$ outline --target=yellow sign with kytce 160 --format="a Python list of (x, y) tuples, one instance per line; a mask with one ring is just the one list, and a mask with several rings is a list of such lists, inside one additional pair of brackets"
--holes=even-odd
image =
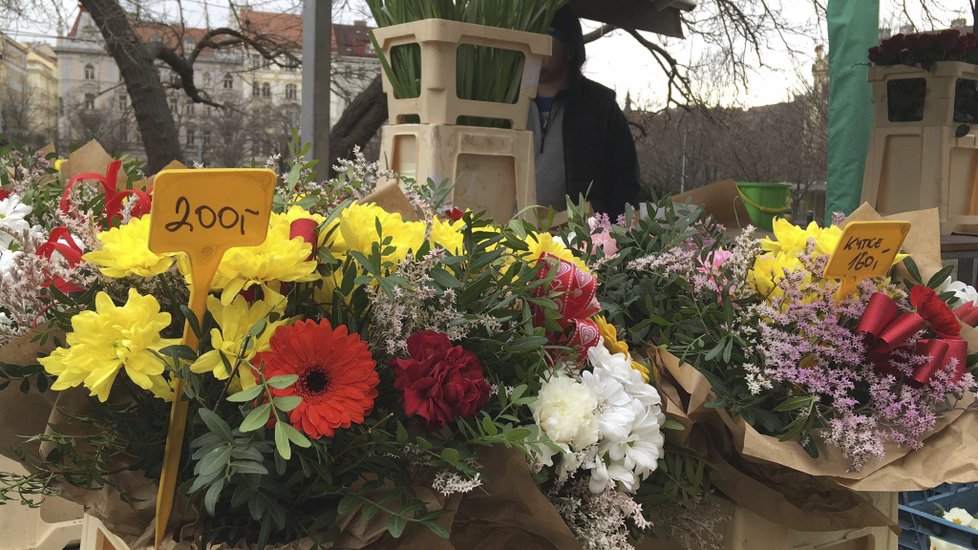
[[(202, 325), (210, 286), (225, 252), (232, 247), (261, 245), (266, 239), (276, 180), (274, 172), (264, 169), (212, 169), (190, 170), (182, 169), (160, 171), (154, 182), (149, 249), (157, 253), (185, 252), (188, 256), (191, 272), (190, 310)], [(182, 382), (177, 378), (175, 387), (156, 508), (156, 549), (160, 546), (172, 508), (188, 410), (188, 402), (182, 398)], [(186, 324), (183, 343), (192, 349), (199, 348), (198, 337)]]
[(853, 291), (860, 280), (867, 278), (885, 276), (889, 271), (911, 227), (910, 222), (890, 221), (858, 221), (847, 224), (839, 243), (827, 266), (824, 274), (826, 278), (838, 278), (843, 280), (837, 297), (846, 296)]

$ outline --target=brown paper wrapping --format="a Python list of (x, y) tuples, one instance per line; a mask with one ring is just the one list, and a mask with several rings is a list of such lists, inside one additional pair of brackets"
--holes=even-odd
[[(393, 539), (386, 533), (387, 519), (382, 513), (367, 519), (357, 511), (343, 516), (337, 525), (344, 535), (331, 548), (357, 550), (493, 550), (518, 547), (529, 550), (581, 550), (568, 527), (532, 479), (526, 461), (519, 452), (501, 448), (487, 448), (481, 455), (484, 485), (468, 494), (444, 498), (425, 486), (414, 487), (418, 496), (429, 505), (430, 510), (449, 510), (439, 521), (453, 533), (450, 540), (441, 539), (423, 527), (410, 527), (400, 539)], [(157, 484), (137, 471), (125, 470), (109, 476), (109, 485), (95, 492), (69, 486), (62, 487), (62, 496), (84, 506), (85, 512), (100, 519), (110, 531), (123, 539), (132, 549), (152, 547)], [(0, 442), (19, 441), (19, 436), (51, 431), (52, 424), (62, 433), (84, 434), (96, 429), (91, 425), (74, 421), (72, 417), (89, 414), (94, 405), (84, 389), (27, 394), (8, 394), (9, 388), (0, 395)], [(13, 344), (0, 350), (2, 360), (12, 363), (15, 358), (33, 362), (38, 348), (28, 345), (16, 348)], [(178, 532), (196, 520), (185, 499), (177, 501), (171, 527)], [(177, 542), (171, 537), (163, 548), (174, 550), (196, 548), (189, 542)], [(283, 550), (304, 550), (314, 546), (310, 539), (279, 547)], [(52, 448), (43, 445), (32, 449), (38, 459), (45, 456)], [(35, 414), (23, 414), (23, 410), (33, 410)], [(232, 548), (225, 544), (213, 548)]]
[[(61, 172), (66, 182), (77, 174), (86, 173), (92, 173), (105, 174), (107, 166), (111, 163), (113, 159), (96, 140), (92, 140), (81, 147), (72, 152), (61, 166)], [(126, 189), (127, 177), (124, 171), (120, 170), (117, 179), (116, 185), (118, 189)]]
[(659, 376), (659, 382), (667, 415), (685, 426), (686, 430), (668, 434), (673, 442), (707, 459), (716, 470), (711, 479), (712, 484), (734, 502), (773, 522), (801, 531), (830, 531), (871, 526), (892, 526), (891, 520), (862, 496), (831, 478), (797, 470), (784, 463), (799, 458), (795, 452), (806, 455), (813, 470), (828, 459), (812, 460), (798, 444), (781, 442), (774, 438), (762, 435), (745, 423), (731, 419), (723, 410), (705, 407), (709, 399), (710, 384), (694, 367), (683, 363), (675, 356), (661, 349), (654, 349), (651, 354)]
[(733, 180), (722, 180), (672, 197), (673, 203), (684, 203), (702, 205), (706, 213), (712, 216), (719, 223), (728, 228), (742, 228), (752, 223), (749, 215), (740, 197), (736, 184)]
[(405, 221), (414, 221), (418, 219), (418, 215), (413, 206), (409, 200), (401, 189), (397, 180), (392, 180), (378, 185), (374, 191), (360, 201), (362, 203), (373, 203), (387, 211), (393, 213), (400, 213)]
[[(12, 383), (0, 392), (0, 454), (16, 460), (15, 447), (28, 456), (37, 456), (38, 444), (25, 444), (25, 438), (45, 431), (49, 415), (53, 409), (57, 393), (53, 391), (39, 392), (32, 386), (32, 390), (28, 393), (21, 392), (18, 383)], [(38, 355), (54, 348), (54, 339), (50, 337), (43, 348), (39, 342), (31, 342), (37, 333), (32, 332), (21, 336), (4, 346), (0, 347), (0, 363), (21, 366), (35, 364)]]
[(822, 531), (889, 525), (891, 520), (857, 492), (890, 492), (925, 489), (947, 482), (960, 483), (978, 481), (978, 417), (962, 411), (976, 400), (971, 394), (955, 406), (955, 410), (945, 415), (925, 439), (923, 449), (913, 450), (890, 445), (884, 458), (868, 462), (860, 472), (850, 471), (848, 460), (833, 446), (819, 445), (820, 457), (814, 460), (797, 443), (780, 441), (774, 437), (763, 435), (739, 418), (731, 418), (724, 410), (705, 408), (710, 384), (697, 370), (666, 351), (657, 348), (652, 356), (658, 369), (667, 414), (688, 428), (672, 435), (673, 441), (707, 458), (720, 474), (712, 480), (715, 486), (733, 501), (770, 520), (794, 529), (809, 531)]
[[(394, 539), (386, 533), (387, 517), (381, 513), (367, 520), (356, 510), (342, 517), (337, 525), (343, 534), (340, 540), (323, 548), (350, 550), (500, 550), (514, 548), (529, 550), (580, 550), (580, 546), (556, 510), (538, 489), (521, 454), (501, 447), (486, 449), (481, 455), (485, 485), (463, 496), (442, 497), (427, 487), (415, 486), (418, 496), (429, 504), (429, 510), (448, 510), (439, 520), (445, 528), (451, 526), (451, 538), (447, 540), (438, 537), (422, 526), (409, 526), (400, 539)], [(144, 522), (142, 535), (123, 537), (133, 550), (152, 547), (154, 524)], [(314, 546), (311, 539), (303, 539), (289, 544), (271, 547), (280, 550), (306, 550)], [(197, 549), (195, 544), (168, 539), (162, 550)], [(249, 546), (222, 544), (208, 547), (213, 550), (230, 550)]]

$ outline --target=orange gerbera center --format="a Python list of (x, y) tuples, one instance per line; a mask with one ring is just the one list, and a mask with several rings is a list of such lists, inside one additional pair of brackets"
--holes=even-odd
[(311, 437), (332, 437), (338, 429), (361, 423), (370, 412), (378, 393), (376, 388), (379, 383), (376, 365), (365, 342), (356, 334), (349, 334), (345, 326), (332, 327), (327, 319), (318, 323), (306, 321), (290, 326), (279, 326), (270, 340), (270, 351), (257, 354), (255, 363), (266, 379), (282, 375), (298, 375), (298, 380), (290, 387), (270, 390), (274, 396), (299, 396), (303, 401), (289, 413), (290, 424)]

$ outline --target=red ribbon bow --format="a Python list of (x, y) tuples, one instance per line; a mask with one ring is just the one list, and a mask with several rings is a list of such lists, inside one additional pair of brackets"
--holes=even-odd
[[(544, 252), (539, 261), (544, 267), (538, 271), (537, 279), (544, 279), (550, 276), (552, 269), (558, 270), (549, 284), (549, 291), (562, 293), (555, 300), (560, 317), (557, 323), (565, 329), (573, 328), (571, 337), (562, 339), (565, 344), (573, 348), (580, 349), (583, 356), (588, 349), (598, 344), (600, 337), (600, 333), (597, 324), (588, 318), (601, 311), (596, 299), (597, 281), (594, 276), (571, 263)], [(536, 321), (538, 326), (543, 324), (544, 315), (541, 308), (536, 310)], [(549, 293), (541, 287), (535, 292), (537, 296), (543, 296)]]
[[(869, 359), (874, 362), (881, 371), (886, 372), (893, 370), (890, 357), (893, 352), (899, 349), (909, 349), (907, 342), (915, 335), (928, 326), (928, 320), (916, 312), (901, 312), (894, 301), (887, 295), (874, 292), (859, 322), (856, 331), (866, 339)], [(964, 375), (966, 367), (967, 343), (954, 337), (931, 339), (918, 339), (913, 349), (914, 354), (926, 356), (928, 360), (925, 364), (915, 368), (911, 378), (918, 384), (927, 384), (935, 372), (948, 368), (953, 360), (957, 360), (953, 377), (956, 381)]]
[(85, 173), (77, 174), (71, 178), (66, 186), (60, 201), (60, 208), (63, 213), (67, 214), (69, 210), (71, 193), (75, 184), (83, 180), (94, 180), (100, 182), (105, 199), (103, 212), (105, 225), (110, 228), (115, 226), (115, 220), (121, 215), (124, 202), (127, 197), (134, 197), (135, 201), (131, 209), (131, 216), (140, 217), (150, 212), (152, 199), (149, 192), (137, 189), (130, 189), (121, 191), (117, 191), (117, 177), (122, 164), (120, 160), (114, 160), (109, 164), (105, 174), (91, 173)]

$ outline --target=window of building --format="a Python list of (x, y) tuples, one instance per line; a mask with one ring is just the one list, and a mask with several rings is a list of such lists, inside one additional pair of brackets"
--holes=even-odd
[(210, 146), (211, 138), (211, 131), (209, 130), (204, 130), (202, 133), (202, 143), (204, 147), (208, 147)]
[(258, 55), (254, 55), (252, 56), (251, 57), (251, 66), (253, 70), (261, 67), (261, 57)]
[(271, 88), (269, 83), (267, 82), (266, 82), (262, 84), (262, 96), (266, 98), (270, 97), (271, 95)]
[(95, 94), (85, 94), (85, 109), (91, 110), (95, 108)]
[(190, 147), (195, 145), (196, 141), (196, 131), (192, 128), (188, 128), (186, 131), (186, 146)]
[(225, 74), (223, 81), (223, 88), (226, 89), (233, 89), (233, 76), (230, 74)]
[(285, 88), (285, 95), (287, 100), (297, 100), (297, 86), (294, 84), (287, 84)]
[(193, 102), (188, 102), (184, 107), (184, 114), (189, 116), (193, 116), (194, 115), (195, 107)]
[(178, 103), (176, 98), (174, 97), (170, 97), (169, 100), (169, 105), (171, 113), (174, 115), (178, 114)]
[(256, 97), (260, 95), (260, 85), (256, 80), (253, 84), (252, 89), (252, 97)]
[(117, 102), (118, 108), (120, 112), (125, 112), (128, 106), (127, 99), (125, 95), (118, 95), (117, 98)]
[(185, 54), (189, 53), (194, 50), (195, 44), (195, 40), (190, 37), (185, 37), (183, 40), (183, 49)]
[(84, 68), (84, 76), (85, 80), (95, 80), (95, 70), (93, 64), (86, 64)]

